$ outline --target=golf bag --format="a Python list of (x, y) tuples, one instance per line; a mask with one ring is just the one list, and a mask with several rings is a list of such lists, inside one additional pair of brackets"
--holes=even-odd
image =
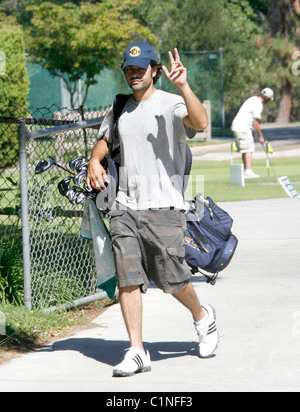
[[(208, 283), (215, 284), (218, 273), (225, 269), (230, 262), (235, 252), (239, 240), (232, 233), (232, 229), (233, 221), (229, 214), (215, 204), (211, 198), (205, 198), (199, 193), (190, 204), (190, 208), (187, 213), (187, 227), (185, 241), (185, 259), (191, 268), (193, 274), (200, 272), (206, 277)], [(200, 269), (213, 274), (212, 276), (202, 273)]]

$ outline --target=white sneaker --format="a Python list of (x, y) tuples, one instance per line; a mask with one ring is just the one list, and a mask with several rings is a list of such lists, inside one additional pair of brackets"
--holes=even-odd
[(199, 353), (201, 358), (208, 358), (212, 357), (218, 345), (219, 338), (216, 326), (215, 319), (215, 314), (213, 308), (209, 305), (203, 303), (202, 307), (207, 313), (204, 319), (197, 323), (194, 322), (195, 327), (197, 332), (199, 336)]
[(259, 175), (255, 173), (250, 169), (246, 169), (244, 173), (245, 180), (246, 179), (251, 179), (260, 178), (260, 175)]
[(135, 347), (131, 347), (126, 354), (124, 360), (113, 369), (113, 377), (124, 377), (131, 376), (138, 373), (146, 372), (151, 371), (151, 364), (150, 355), (148, 351), (146, 352), (140, 349)]

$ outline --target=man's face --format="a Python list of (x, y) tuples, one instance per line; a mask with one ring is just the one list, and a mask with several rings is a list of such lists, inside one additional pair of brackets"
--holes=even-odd
[(124, 69), (126, 80), (128, 84), (132, 89), (134, 92), (147, 90), (153, 83), (153, 78), (155, 77), (157, 69), (153, 68), (150, 65), (145, 69), (135, 66), (128, 66), (128, 67)]

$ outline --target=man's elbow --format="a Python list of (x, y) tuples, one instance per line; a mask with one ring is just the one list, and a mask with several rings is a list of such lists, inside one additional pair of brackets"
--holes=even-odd
[(193, 123), (192, 128), (196, 130), (200, 130), (198, 131), (204, 130), (208, 128), (209, 124), (208, 118), (203, 118), (205, 119), (198, 119), (198, 121)]
[(191, 118), (187, 116), (184, 122), (186, 126), (191, 128), (195, 130), (199, 130), (199, 131), (207, 129), (209, 125), (209, 121), (207, 116), (198, 117), (198, 118), (192, 120)]
[(198, 130), (204, 130), (208, 128), (209, 124), (209, 123), (208, 119), (206, 119), (200, 122), (200, 126)]

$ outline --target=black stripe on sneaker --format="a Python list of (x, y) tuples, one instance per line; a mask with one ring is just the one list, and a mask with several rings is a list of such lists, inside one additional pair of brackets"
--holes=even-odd
[(209, 326), (208, 330), (208, 334), (207, 332), (208, 335), (216, 331), (217, 330), (215, 322), (214, 322)]
[(134, 360), (139, 368), (142, 368), (143, 366), (143, 362), (141, 358), (137, 353), (132, 359)]

